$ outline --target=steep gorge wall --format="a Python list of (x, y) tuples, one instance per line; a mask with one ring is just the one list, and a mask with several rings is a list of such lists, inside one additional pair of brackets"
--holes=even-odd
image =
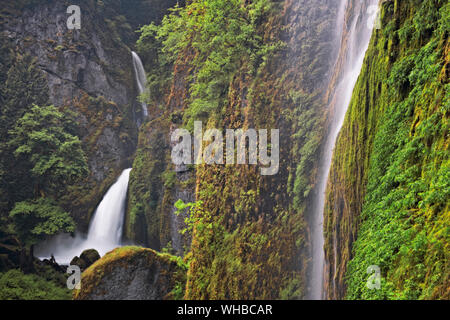
[[(83, 143), (83, 147), (87, 155), (90, 172), (88, 179), (77, 186), (62, 200), (73, 214), (81, 229), (86, 229), (90, 216), (106, 190), (114, 181), (124, 168), (131, 166), (131, 160), (137, 140), (137, 129), (135, 124), (136, 92), (130, 49), (124, 44), (118, 35), (117, 30), (102, 17), (104, 8), (94, 1), (73, 1), (69, 3), (64, 1), (31, 2), (27, 5), (22, 2), (14, 3), (7, 1), (1, 11), (1, 22), (3, 33), (13, 44), (19, 54), (28, 54), (36, 58), (39, 66), (44, 72), (48, 81), (50, 100), (57, 107), (68, 107), (78, 114), (79, 133)], [(65, 24), (69, 15), (65, 12), (70, 4), (78, 4), (81, 9), (81, 30), (69, 30)]]
[[(364, 54), (364, 51), (370, 38), (370, 18), (375, 18), (376, 14), (373, 10), (378, 1), (368, 1), (362, 2), (355, 0), (341, 1), (343, 13), (342, 16), (341, 42), (338, 57), (328, 89), (327, 93), (327, 97), (329, 112), (327, 126), (327, 132), (329, 139), (333, 139), (333, 134), (339, 135), (339, 122), (344, 120), (345, 116), (345, 111), (348, 106), (350, 97), (353, 83), (353, 76), (358, 77), (362, 71), (357, 69), (359, 67), (358, 56), (360, 53)], [(335, 265), (329, 263), (328, 256), (325, 259), (324, 297), (328, 297), (327, 293), (330, 279), (328, 278), (329, 269)], [(326, 226), (328, 222), (325, 216), (324, 223), (324, 246), (328, 247), (330, 242), (329, 231)], [(338, 226), (334, 226), (336, 231), (332, 240), (334, 244), (338, 245), (336, 237), (340, 235)], [(344, 249), (340, 254), (344, 256), (348, 254)], [(353, 238), (349, 240), (354, 241), (356, 235), (352, 234)], [(359, 74), (352, 75), (353, 72), (359, 72)], [(329, 170), (325, 168), (327, 176)], [(371, 12), (375, 15), (370, 17)], [(325, 211), (327, 209), (325, 204)]]
[(130, 200), (126, 228), (128, 237), (160, 250), (170, 243), (180, 255), (180, 248), (174, 236), (183, 226), (183, 217), (174, 219), (174, 204), (177, 200), (202, 202), (201, 208), (193, 215), (198, 225), (193, 231), (192, 242), (187, 258), (191, 261), (189, 270), (186, 297), (194, 299), (265, 298), (302, 298), (306, 289), (305, 276), (309, 262), (308, 206), (317, 175), (317, 160), (324, 131), (326, 108), (326, 90), (338, 52), (335, 31), (338, 3), (334, 1), (295, 1), (271, 2), (276, 6), (258, 21), (257, 33), (266, 45), (281, 40), (285, 43), (282, 49), (266, 56), (264, 64), (257, 64), (256, 72), (251, 72), (252, 62), (243, 58), (238, 68), (227, 74), (230, 80), (226, 87), (226, 101), (219, 112), (203, 119), (203, 127), (232, 128), (280, 128), (280, 172), (274, 176), (260, 176), (259, 166), (246, 165), (232, 166), (221, 165), (173, 167), (170, 156), (170, 133), (176, 128), (182, 127), (190, 108), (190, 82), (185, 81), (199, 69), (192, 62), (198, 52), (189, 45), (182, 50), (175, 63), (171, 87), (165, 98), (162, 111), (155, 105), (150, 107), (157, 116), (143, 127), (140, 134), (139, 145), (130, 184)]
[[(179, 255), (184, 255), (186, 246), (189, 251), (190, 237), (182, 237), (178, 232), (184, 228), (184, 220), (186, 213), (176, 217), (174, 203), (179, 199), (188, 202), (194, 201), (195, 180), (195, 174), (186, 167), (175, 168), (172, 164), (170, 135), (181, 123), (180, 110), (185, 106), (188, 95), (187, 90), (186, 78), (191, 70), (188, 64), (190, 58), (186, 53), (186, 57), (181, 57), (173, 70), (173, 78), (157, 103), (149, 104), (149, 120), (141, 127), (138, 145), (130, 179), (129, 199), (125, 225), (125, 237), (135, 242), (159, 251), (166, 248)], [(146, 71), (150, 74), (154, 71), (150, 68)]]
[[(449, 10), (449, 1), (383, 1), (381, 12), (381, 29), (374, 32), (335, 151), (329, 178), (325, 214), (326, 283), (327, 297), (331, 299), (407, 299), (448, 298), (449, 279), (448, 258), (449, 181), (448, 138)], [(369, 275), (366, 269), (372, 265), (380, 268), (381, 286), (380, 290), (371, 290), (366, 285)]]

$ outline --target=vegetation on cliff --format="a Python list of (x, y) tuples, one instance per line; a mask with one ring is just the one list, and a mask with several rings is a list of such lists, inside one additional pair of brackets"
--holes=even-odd
[(75, 231), (75, 224), (69, 213), (62, 208), (58, 198), (67, 191), (69, 186), (74, 184), (88, 174), (86, 158), (81, 146), (73, 113), (66, 110), (59, 110), (53, 106), (39, 106), (33, 103), (47, 103), (48, 95), (45, 78), (36, 66), (36, 61), (27, 56), (23, 57), (19, 56), (14, 65), (10, 67), (4, 89), (1, 95), (5, 105), (1, 110), (0, 117), (2, 124), (2, 141), (0, 147), (2, 172), (0, 174), (2, 195), (4, 199), (1, 208), (1, 236), (17, 236), (25, 249), (48, 237), (62, 231), (69, 232)]
[[(133, 166), (130, 177), (124, 238), (149, 248), (125, 247), (113, 250), (100, 259), (93, 251), (73, 260), (84, 269), (81, 287), (72, 297), (78, 299), (296, 299), (305, 297), (311, 247), (309, 220), (318, 174), (318, 161), (327, 127), (327, 99), (338, 79), (332, 77), (332, 70), (341, 68), (336, 47), (346, 46), (345, 34), (351, 26), (344, 24), (343, 40), (334, 29), (340, 1), (204, 0), (74, 0), (83, 7), (83, 30), (60, 32), (58, 25), (46, 24), (42, 33), (34, 9), (48, 19), (65, 6), (59, 1), (22, 0), (6, 3), (0, 14), (0, 75), (0, 299), (70, 299), (62, 270), (50, 262), (41, 263), (33, 259), (33, 245), (55, 233), (85, 230), (99, 200), (123, 168)], [(334, 153), (327, 191), (324, 230), (327, 267), (327, 293), (329, 298), (350, 299), (450, 299), (449, 234), (450, 166), (448, 144), (450, 41), (450, 5), (447, 0), (381, 0), (381, 29), (374, 31)], [(171, 133), (179, 127), (192, 131), (194, 121), (202, 121), (204, 129), (280, 129), (280, 170), (275, 176), (261, 176), (258, 165), (222, 165), (174, 166), (171, 160)], [(138, 99), (147, 102), (150, 116), (144, 120), (138, 104), (129, 46), (135, 46), (147, 69), (149, 92)], [(367, 287), (369, 266), (380, 267), (381, 289)], [(346, 22), (357, 0), (348, 1)], [(22, 20), (36, 25), (21, 30)], [(64, 23), (64, 10), (58, 21)]]
[[(449, 299), (449, 235), (448, 231), (450, 188), (448, 139), (449, 95), (449, 31), (450, 7), (448, 1), (428, 0), (424, 1), (386, 1), (382, 7), (382, 28), (374, 33), (335, 152), (328, 195), (327, 218), (327, 246), (328, 256), (332, 264), (335, 258), (339, 264), (334, 266), (338, 271), (328, 285), (328, 290), (339, 290), (337, 298), (360, 299)], [(381, 273), (381, 290), (374, 290), (365, 286), (370, 276), (366, 270), (372, 265), (379, 266)], [(350, 230), (357, 230), (357, 238), (350, 241), (350, 247), (345, 246)], [(337, 237), (339, 243), (333, 243), (332, 236)]]
[[(323, 85), (328, 76), (322, 71), (332, 64), (332, 40), (333, 12), (336, 8), (325, 1), (310, 6), (289, 1), (282, 3), (262, 0), (247, 2), (237, 1), (191, 1), (185, 8), (176, 7), (159, 26), (151, 25), (143, 28), (141, 38), (138, 42), (139, 53), (145, 58), (149, 51), (157, 55), (159, 63), (154, 69), (149, 69), (151, 87), (168, 88), (161, 83), (171, 83), (170, 91), (164, 96), (164, 111), (141, 131), (139, 145), (130, 184), (132, 192), (129, 222), (140, 221), (127, 225), (131, 239), (138, 236), (142, 220), (147, 223), (147, 239), (162, 239), (160, 249), (169, 242), (167, 227), (174, 228), (164, 208), (170, 210), (179, 199), (177, 195), (195, 194), (195, 199), (181, 199), (185, 202), (197, 201), (187, 221), (188, 230), (192, 230), (192, 244), (186, 258), (190, 265), (186, 297), (195, 299), (266, 298), (297, 298), (303, 296), (305, 288), (304, 278), (307, 267), (307, 234), (305, 221), (307, 202), (315, 182), (315, 160), (322, 137), (324, 101)], [(188, 167), (175, 173), (170, 160), (170, 131), (181, 126), (192, 129), (193, 120), (202, 120), (205, 127), (244, 128), (281, 128), (280, 173), (273, 177), (261, 177), (255, 166), (206, 166)], [(156, 143), (161, 146), (156, 150), (148, 142), (163, 130), (168, 134)], [(150, 185), (137, 172), (150, 172), (151, 181), (159, 181)], [(150, 108), (157, 107), (159, 97), (149, 96)], [(162, 77), (155, 77), (151, 70), (161, 71)], [(155, 176), (155, 164), (164, 170)], [(171, 64), (174, 71), (166, 71)], [(298, 24), (291, 23), (298, 18)], [(156, 210), (147, 206), (153, 204)]]

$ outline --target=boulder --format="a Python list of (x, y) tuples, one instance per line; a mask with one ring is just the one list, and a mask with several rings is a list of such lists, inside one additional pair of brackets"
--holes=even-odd
[(95, 262), (100, 259), (100, 256), (98, 252), (94, 249), (86, 249), (88, 250), (84, 250), (80, 256), (80, 257), (77, 256), (73, 258), (71, 262), (70, 261), (70, 265), (75, 265), (79, 266), (82, 271), (86, 270), (88, 268)]
[(83, 272), (81, 282), (81, 290), (74, 291), (74, 300), (167, 300), (180, 299), (183, 297), (186, 280), (186, 276), (187, 268), (180, 258), (172, 256), (168, 254), (162, 254), (150, 249), (138, 247), (122, 247), (114, 250), (107, 254)]
[(86, 264), (86, 268), (87, 268), (93, 264), (95, 262), (101, 258), (98, 252), (94, 249), (87, 249), (89, 250), (84, 250), (80, 256), (80, 259), (84, 261)]

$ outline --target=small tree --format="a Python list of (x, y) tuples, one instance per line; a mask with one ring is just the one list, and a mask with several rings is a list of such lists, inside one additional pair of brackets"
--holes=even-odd
[[(16, 169), (18, 167), (17, 178), (30, 185), (32, 192), (18, 197), (9, 214), (14, 232), (19, 238), (23, 248), (21, 262), (21, 268), (32, 269), (33, 245), (53, 235), (63, 232), (75, 232), (75, 224), (69, 213), (62, 209), (55, 200), (67, 191), (67, 187), (77, 182), (88, 173), (86, 157), (82, 149), (81, 142), (76, 135), (76, 127), (73, 120), (74, 115), (67, 111), (61, 111), (53, 106), (40, 107), (34, 104), (15, 124), (13, 129), (9, 131), (10, 139), (7, 144), (9, 149), (13, 151)], [(20, 189), (15, 192), (20, 194)], [(29, 254), (25, 253), (29, 248)]]
[(8, 144), (14, 151), (14, 155), (17, 161), (26, 163), (30, 171), (27, 178), (34, 188), (34, 197), (44, 197), (49, 194), (56, 198), (66, 192), (67, 186), (73, 184), (88, 174), (87, 160), (82, 148), (81, 142), (75, 134), (74, 124), (70, 113), (62, 112), (53, 106), (41, 107), (35, 105), (23, 117), (18, 120), (15, 127), (10, 132), (11, 139)]
[(35, 200), (29, 200), (17, 203), (10, 213), (10, 217), (12, 218), (15, 231), (21, 240), (23, 245), (29, 248), (33, 248), (33, 245), (53, 235), (63, 232), (75, 232), (75, 224), (71, 216), (60, 207), (50, 198), (40, 198)]
[(18, 119), (19, 119), (32, 108), (33, 104), (43, 105), (47, 105), (49, 99), (47, 82), (44, 72), (38, 67), (37, 60), (28, 55), (15, 54), (13, 50), (14, 46), (14, 42), (4, 35), (0, 35), (0, 149), (0, 231), (9, 234), (9, 229), (8, 216), (15, 203), (31, 198), (33, 198), (33, 187), (30, 183), (29, 178), (29, 163), (22, 161), (17, 161), (13, 153), (15, 149), (8, 145), (10, 138), (9, 131), (14, 128)]

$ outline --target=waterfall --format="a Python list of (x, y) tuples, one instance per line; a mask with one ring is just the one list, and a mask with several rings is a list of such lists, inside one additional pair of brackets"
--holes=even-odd
[[(137, 54), (136, 52), (132, 51), (133, 66), (134, 68), (135, 75), (136, 81), (138, 88), (139, 94), (143, 94), (146, 89), (146, 74), (144, 69), (143, 64), (140, 58)], [(143, 102), (141, 103), (142, 107), (143, 117), (147, 118), (148, 115), (147, 104)]]
[(120, 245), (126, 203), (126, 199), (129, 177), (131, 169), (125, 169), (117, 181), (108, 191), (99, 205), (95, 213), (89, 229), (87, 242), (101, 247), (110, 248), (114, 248)]
[[(349, 37), (341, 39), (341, 56), (344, 55), (344, 64), (338, 72), (340, 81), (336, 87), (330, 107), (330, 115), (328, 133), (323, 148), (323, 152), (319, 164), (319, 175), (312, 207), (311, 235), (312, 251), (312, 268), (309, 277), (308, 290), (306, 298), (312, 300), (319, 300), (324, 299), (324, 271), (325, 263), (323, 226), (324, 218), (324, 209), (326, 188), (331, 165), (333, 152), (336, 141), (344, 121), (347, 110), (351, 100), (352, 94), (361, 70), (372, 32), (370, 25), (371, 14), (362, 1), (354, 1), (356, 4), (353, 18), (347, 36), (346, 32), (338, 33), (340, 37)], [(339, 15), (345, 15), (349, 4), (351, 0), (343, 0)], [(341, 29), (344, 27), (343, 16), (338, 18), (338, 23), (342, 23)], [(378, 0), (370, 0), (368, 5), (376, 5)], [(360, 23), (364, 24), (362, 27)]]
[(107, 192), (100, 203), (95, 212), (89, 228), (87, 239), (79, 234), (74, 238), (67, 234), (59, 235), (52, 239), (39, 245), (36, 249), (37, 256), (41, 258), (48, 258), (53, 254), (57, 262), (61, 264), (69, 264), (73, 257), (78, 256), (86, 249), (96, 249), (101, 256), (115, 248), (121, 246), (122, 230), (124, 219), (129, 178), (131, 169), (125, 169), (118, 179)]

